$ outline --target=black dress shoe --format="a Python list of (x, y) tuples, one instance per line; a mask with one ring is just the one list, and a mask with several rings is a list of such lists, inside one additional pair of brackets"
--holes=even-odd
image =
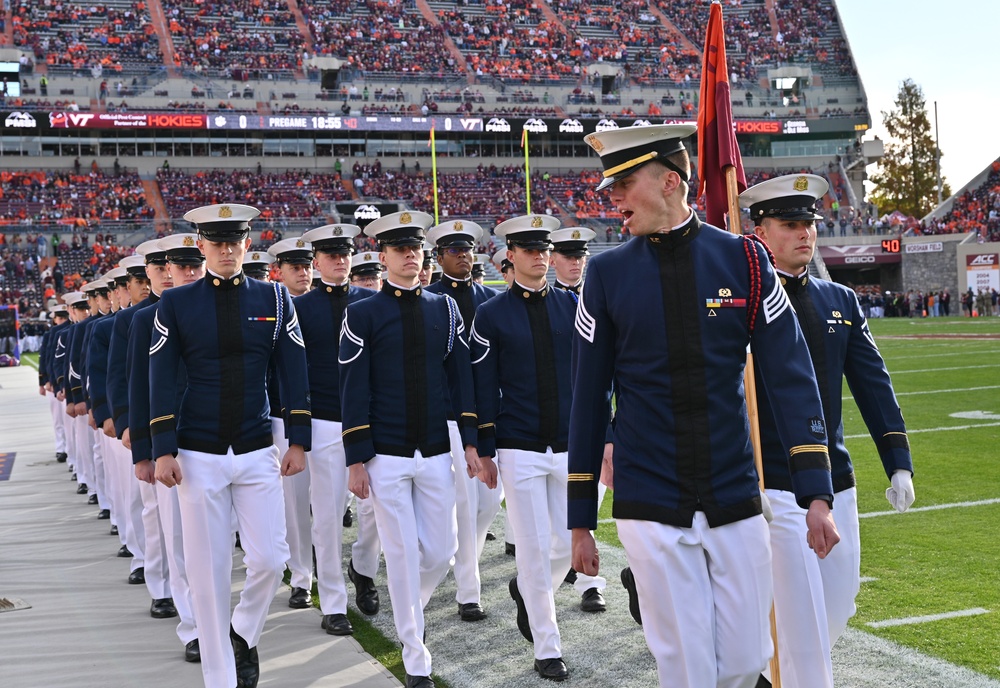
[(575, 584), (577, 579), (577, 572), (571, 567), (564, 578), (564, 582), (571, 585)]
[(231, 627), (230, 636), (234, 652), (237, 678), (237, 688), (256, 688), (259, 678), (259, 662), (257, 648), (250, 648), (245, 640)]
[(67, 462), (68, 454), (64, 452), (59, 452), (57, 453), (56, 454), (56, 459), (58, 463), (63, 463)]
[(581, 606), (581, 610), (585, 612), (592, 612), (590, 613), (603, 612), (606, 610), (606, 602), (600, 589), (596, 588), (591, 588), (582, 593)]
[(130, 558), (134, 556), (127, 547), (126, 545), (122, 545), (118, 551), (117, 556), (123, 558)]
[(345, 636), (353, 634), (353, 627), (345, 614), (333, 614), (325, 615), (322, 620), (321, 626), (328, 634), (338, 636)]
[(118, 535), (119, 531), (117, 525), (112, 524), (111, 529), (110, 527), (109, 535), (114, 536)]
[(495, 534), (491, 531), (487, 531), (485, 538), (486, 541), (494, 541), (497, 539), (496, 538)]
[(304, 609), (312, 606), (311, 592), (305, 589), (298, 587), (293, 587), (291, 593), (288, 604), (289, 607), (297, 609)]
[(516, 556), (516, 547), (514, 543), (505, 542), (505, 554), (509, 556)]
[(186, 662), (193, 663), (201, 663), (200, 647), (199, 640), (195, 639), (185, 644), (185, 654), (184, 658)]
[(98, 512), (97, 519), (100, 520), (106, 520), (110, 519), (111, 514), (109, 509), (102, 509)]
[(342, 523), (344, 528), (350, 528), (353, 524), (353, 512), (349, 506), (344, 513)]
[(480, 603), (460, 603), (458, 606), (458, 613), (462, 621), (470, 622), (474, 622), (482, 620), (487, 616)]
[(128, 577), (128, 583), (134, 585), (145, 584), (144, 571), (144, 567), (139, 567), (132, 571)]
[(84, 483), (80, 483), (77, 488), (76, 493), (80, 495), (84, 495), (87, 494), (88, 488), (86, 484)]
[(546, 659), (534, 659), (534, 668), (541, 678), (554, 681), (561, 681), (566, 680), (569, 676), (568, 670), (565, 664), (561, 658), (550, 658)]
[(757, 683), (755, 688), (772, 688), (772, 683), (762, 675), (758, 679)]
[(533, 636), (531, 630), (527, 611), (522, 597), (519, 591), (517, 583), (517, 577), (510, 579), (509, 586), (509, 592), (517, 607), (517, 615), (516, 620), (517, 626), (523, 637), (530, 642), (533, 642)]
[(235, 548), (240, 550), (243, 551), (239, 532), (235, 532)]
[(73, 473), (72, 474), (70, 480), (72, 481), (76, 481), (77, 479), (77, 474), (74, 472), (72, 472), (72, 466), (69, 470)]
[(642, 625), (641, 613), (635, 579), (632, 571), (630, 567), (626, 567), (621, 572), (621, 580), (623, 585), (628, 592), (629, 598), (629, 612), (638, 625)]
[(435, 683), (429, 676), (411, 676), (406, 673), (404, 687), (407, 688), (435, 688)]
[(88, 502), (86, 502), (90, 505), (97, 505), (98, 503), (98, 498), (96, 494), (88, 496)]
[(174, 605), (172, 598), (164, 598), (160, 599), (154, 599), (151, 604), (150, 613), (152, 618), (160, 619), (177, 617), (178, 613)]
[(348, 572), (349, 578), (356, 588), (356, 604), (361, 612), (369, 616), (372, 616), (378, 613), (380, 604), (378, 592), (372, 578), (359, 574), (353, 566), (353, 559), (350, 559)]

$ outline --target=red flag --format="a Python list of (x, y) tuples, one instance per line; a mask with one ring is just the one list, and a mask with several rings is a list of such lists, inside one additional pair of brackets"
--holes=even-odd
[(741, 193), (747, 186), (739, 149), (734, 130), (725, 48), (722, 9), (720, 2), (712, 2), (704, 50), (698, 119), (698, 155), (699, 197), (706, 193), (707, 220), (710, 224), (724, 228), (724, 217), (727, 210), (727, 192), (724, 169), (729, 165), (736, 169), (738, 189)]

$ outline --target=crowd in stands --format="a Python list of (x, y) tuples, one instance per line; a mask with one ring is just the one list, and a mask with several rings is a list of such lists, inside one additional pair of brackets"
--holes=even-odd
[(180, 0), (161, 0), (173, 42), (176, 65), (235, 78), (245, 75), (263, 74), (277, 70), (301, 69), (305, 37), (298, 31), (294, 17), (286, 3), (279, 0), (205, 0), (196, 4)]
[(934, 218), (922, 223), (915, 234), (940, 234), (976, 232), (980, 242), (993, 242), (1000, 241), (1000, 159), (993, 161), (988, 177), (976, 188), (970, 189), (954, 200), (951, 210), (939, 218)]
[(306, 170), (290, 170), (279, 173), (263, 173), (258, 165), (257, 171), (243, 170), (207, 170), (192, 174), (177, 170), (158, 170), (157, 177), (161, 194), (167, 205), (168, 214), (172, 217), (180, 217), (190, 208), (216, 203), (231, 202), (244, 203), (261, 209), (261, 221), (280, 221), (287, 218), (321, 218), (329, 214), (329, 202), (351, 198), (350, 192), (342, 186), (340, 175), (317, 173)]
[(431, 76), (439, 74), (457, 74), (457, 63), (446, 46), (443, 27), (429, 23), (418, 13), (405, 12), (407, 3), (400, 0), (365, 0), (361, 3), (333, 2), (320, 2), (316, 0), (303, 0), (299, 6), (308, 24), (316, 53), (345, 59), (350, 67), (363, 72), (387, 72), (421, 74)]
[(144, 2), (139, 0), (125, 10), (93, 3), (65, 1), (40, 3), (33, 0), (20, 0), (12, 4), (12, 21), (13, 43), (18, 48), (32, 51), (37, 61), (46, 63), (50, 66), (68, 66), (74, 69), (99, 74), (105, 69), (120, 73), (127, 62), (156, 63), (162, 61), (159, 43)]
[[(821, 0), (807, 5), (791, 0), (776, 0), (774, 5), (778, 26), (771, 57), (778, 61), (791, 62), (813, 62), (836, 65), (840, 75), (850, 75), (853, 69), (849, 53), (843, 40), (835, 9), (831, 0)], [(823, 39), (828, 39), (829, 48), (823, 45)]]
[(52, 172), (38, 171), (26, 172), (0, 171), (0, 224), (37, 225), (69, 225), (81, 227), (98, 224), (103, 221), (138, 220), (153, 217), (153, 210), (147, 205), (141, 181), (136, 174), (123, 173), (117, 176), (108, 176), (96, 168), (96, 162), (88, 174), (78, 169), (73, 172)]

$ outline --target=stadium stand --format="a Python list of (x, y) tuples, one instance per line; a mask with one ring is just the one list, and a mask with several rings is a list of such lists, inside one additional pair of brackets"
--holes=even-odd
[(919, 234), (944, 234), (976, 232), (982, 241), (995, 242), (1000, 240), (1000, 158), (991, 163), (990, 170), (985, 180), (974, 188), (967, 190), (954, 200), (950, 211), (938, 218), (926, 218), (915, 232)]

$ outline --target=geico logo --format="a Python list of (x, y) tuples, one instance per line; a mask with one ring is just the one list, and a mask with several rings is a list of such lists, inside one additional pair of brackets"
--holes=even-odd
[(174, 127), (199, 127), (203, 125), (203, 118), (199, 115), (184, 115), (180, 114), (176, 115), (159, 114), (149, 115), (149, 125), (153, 127), (169, 128)]
[(863, 255), (861, 256), (849, 256), (845, 257), (845, 263), (849, 264), (862, 263), (875, 263), (876, 261), (874, 256)]

